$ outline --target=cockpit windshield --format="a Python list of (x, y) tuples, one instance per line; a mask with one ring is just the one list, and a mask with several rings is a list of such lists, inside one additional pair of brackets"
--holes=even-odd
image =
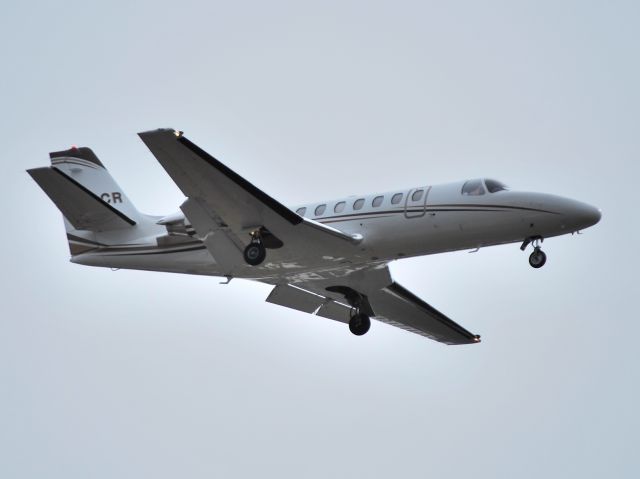
[(487, 190), (491, 193), (495, 193), (500, 191), (504, 191), (508, 190), (507, 186), (500, 182), (496, 180), (489, 179), (485, 179), (485, 183)]
[(490, 193), (494, 193), (508, 190), (507, 186), (497, 180), (487, 179), (484, 180), (480, 179), (467, 180), (462, 187), (461, 194), (465, 196), (479, 196), (484, 195), (487, 191)]
[(474, 180), (470, 180), (464, 183), (461, 191), (462, 195), (471, 196), (479, 196), (485, 194), (485, 190), (481, 179), (476, 179)]

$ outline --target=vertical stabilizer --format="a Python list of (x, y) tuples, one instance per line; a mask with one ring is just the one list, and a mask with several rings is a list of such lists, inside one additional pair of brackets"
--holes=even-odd
[(51, 166), (27, 170), (28, 172), (63, 214), (65, 227), (72, 256), (110, 244), (126, 242), (141, 233), (135, 226), (141, 223), (148, 223), (148, 218), (140, 214), (91, 149), (84, 147), (74, 148), (68, 150), (50, 153)]
[(88, 190), (113, 208), (134, 221), (139, 218), (140, 214), (91, 149), (86, 147), (75, 147), (68, 150), (50, 153), (52, 167), (58, 170)]

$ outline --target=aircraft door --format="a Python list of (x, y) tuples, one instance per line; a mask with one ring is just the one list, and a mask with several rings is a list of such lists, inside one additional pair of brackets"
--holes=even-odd
[(409, 190), (406, 197), (404, 215), (407, 218), (418, 218), (425, 215), (428, 196), (432, 186), (427, 187), (420, 187)]

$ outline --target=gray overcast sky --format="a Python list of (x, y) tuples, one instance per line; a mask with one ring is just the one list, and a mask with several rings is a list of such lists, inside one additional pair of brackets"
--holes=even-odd
[[(3, 222), (0, 339), (0, 476), (5, 478), (422, 477), (466, 478), (637, 477), (639, 432), (638, 276), (637, 235), (640, 81), (640, 8), (635, 1), (341, 2), (154, 2), (5, 2), (0, 15), (2, 171)], [(216, 278), (95, 269), (70, 264), (60, 214), (23, 170), (48, 164), (47, 153), (77, 144), (92, 147), (140, 210), (156, 214), (175, 212), (183, 197), (134, 133), (158, 127), (174, 127), (279, 200), (289, 204), (481, 176), (497, 177), (517, 189), (558, 193), (602, 207), (603, 222), (582, 234), (545, 241), (549, 261), (541, 271), (531, 269), (517, 245), (406, 260), (391, 265), (397, 280), (483, 338), (478, 346), (447, 347), (376, 322), (364, 338), (355, 338), (340, 324), (264, 303), (268, 287), (237, 281), (221, 287)]]

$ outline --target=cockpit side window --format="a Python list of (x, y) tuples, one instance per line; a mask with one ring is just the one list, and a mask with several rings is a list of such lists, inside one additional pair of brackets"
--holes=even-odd
[(489, 179), (485, 179), (485, 183), (486, 187), (490, 194), (491, 193), (495, 193), (500, 191), (504, 191), (508, 190), (507, 186), (500, 182), (496, 180)]
[(470, 180), (464, 183), (461, 191), (462, 195), (473, 196), (479, 196), (485, 194), (485, 190), (481, 181), (483, 180), (477, 179), (475, 180)]

